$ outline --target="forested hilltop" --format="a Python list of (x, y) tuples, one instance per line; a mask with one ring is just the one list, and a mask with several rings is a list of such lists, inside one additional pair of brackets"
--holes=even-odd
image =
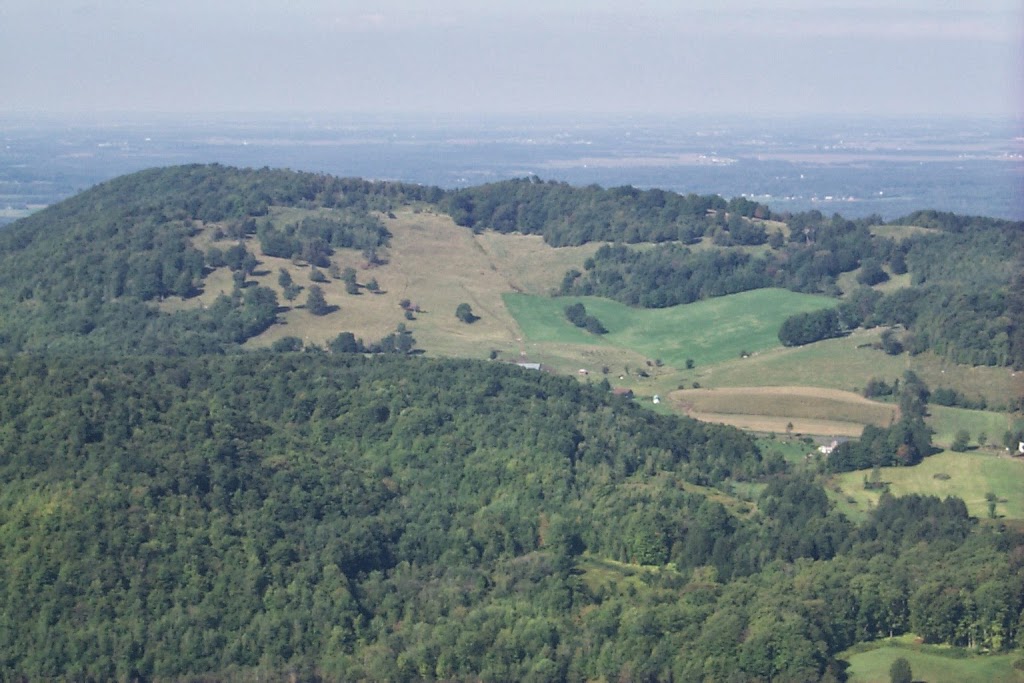
[[(335, 251), (356, 251), (372, 266), (387, 249), (389, 234), (380, 217), (401, 205), (448, 212), (457, 223), (472, 229), (542, 235), (551, 246), (610, 243), (563, 279), (561, 294), (607, 296), (633, 306), (662, 307), (766, 287), (844, 296), (835, 318), (794, 321), (783, 333), (783, 343), (803, 344), (863, 326), (898, 327), (901, 345), (911, 354), (930, 349), (960, 363), (1024, 367), (1024, 228), (1020, 223), (923, 211), (885, 225), (875, 218), (849, 220), (816, 212), (776, 215), (767, 207), (747, 200), (623, 188), (574, 187), (535, 179), (516, 180), (453, 191), (398, 183), (374, 182), (279, 170), (240, 170), (213, 165), (155, 169), (112, 180), (0, 230), (0, 346), (9, 350), (102, 348), (173, 353), (208, 352), (237, 346), (278, 322), (279, 293), (252, 280), (260, 265), (246, 242), (256, 238), (264, 255), (296, 259), (314, 267), (327, 268)], [(188, 299), (202, 292), (211, 271), (229, 266), (237, 281), (235, 291), (204, 307), (162, 314), (155, 304), (172, 295)], [(269, 219), (275, 206), (325, 212), (289, 224)], [(194, 236), (210, 229), (233, 246), (199, 248)], [(884, 293), (873, 287), (891, 278), (909, 276), (907, 285)]]
[[(890, 225), (809, 214), (778, 215), (751, 201), (627, 189), (579, 188), (527, 179), (455, 191), (279, 170), (186, 166), (146, 171), (105, 183), (0, 230), (0, 610), (0, 680), (277, 680), (772, 681), (845, 680), (844, 650), (899, 634), (976, 653), (1007, 653), (1024, 646), (1024, 537), (1013, 520), (973, 518), (962, 499), (886, 495), (861, 519), (839, 512), (820, 473), (918, 461), (930, 447), (926, 386), (909, 372), (895, 390), (902, 419), (836, 451), (818, 472), (741, 430), (648, 411), (611, 391), (607, 378), (563, 377), (493, 361), (433, 357), (414, 341), (424, 311), (374, 278), (392, 256), (396, 215), (443, 217), (451, 233), (492, 230), (540, 235), (551, 245), (603, 244), (562, 279), (561, 294), (594, 294), (656, 308), (765, 286), (836, 295), (835, 308), (793, 316), (780, 330), (783, 343), (804, 344), (866, 325), (891, 326), (885, 353), (931, 349), (961, 362), (1011, 366), (1022, 361), (1021, 224), (924, 212)], [(372, 303), (395, 297), (384, 318), (395, 332), (365, 341), (344, 329), (349, 308), (335, 312), (320, 288), (332, 281), (340, 295)], [(476, 303), (442, 313), (456, 329), (481, 327)], [(311, 343), (297, 335), (328, 320), (329, 342)], [(256, 350), (252, 341), (282, 327), (286, 334)], [(879, 289), (884, 278), (903, 278), (903, 288)]]

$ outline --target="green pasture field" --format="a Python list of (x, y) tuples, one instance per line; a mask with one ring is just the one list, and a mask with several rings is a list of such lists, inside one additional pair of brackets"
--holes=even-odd
[[(787, 317), (796, 313), (821, 309), (835, 304), (835, 300), (821, 296), (800, 294), (778, 289), (764, 289), (663, 309), (635, 309), (610, 300), (594, 297), (566, 297), (550, 298), (518, 294), (505, 294), (504, 301), (529, 341), (616, 347), (633, 350), (650, 359), (659, 359), (677, 369), (685, 368), (686, 360), (693, 359), (697, 365), (704, 366), (740, 357), (741, 352), (754, 353), (778, 347), (778, 328)], [(564, 307), (577, 302), (585, 304), (589, 315), (597, 317), (609, 331), (606, 335), (594, 335), (572, 325), (564, 316)]]
[(970, 436), (970, 444), (978, 446), (978, 436), (984, 433), (987, 437), (987, 446), (1001, 446), (1004, 433), (1015, 428), (1014, 421), (1009, 414), (932, 405), (928, 406), (929, 417), (925, 420), (935, 431), (932, 442), (945, 447), (950, 446), (959, 430), (965, 430)]
[(843, 657), (850, 663), (848, 683), (886, 683), (890, 681), (889, 670), (893, 662), (902, 656), (910, 663), (914, 681), (933, 683), (1012, 683), (1024, 681), (1024, 673), (1013, 669), (1013, 662), (1021, 658), (1024, 654), (1018, 651), (1000, 655), (978, 655), (947, 648), (948, 653), (942, 652), (943, 648), (913, 645), (907, 637), (894, 639), (893, 644), (883, 644), (876, 648)]
[[(955, 496), (964, 500), (971, 515), (983, 519), (988, 517), (988, 505), (985, 495), (992, 491), (997, 497), (996, 515), (1001, 518), (1017, 520), (1024, 519), (1024, 458), (1011, 458), (995, 450), (982, 452), (974, 451), (960, 453), (947, 451), (925, 458), (920, 464), (912, 467), (889, 467), (880, 469), (880, 480), (888, 484), (890, 493), (894, 495), (921, 494), (942, 497)], [(839, 508), (857, 519), (877, 504), (882, 492), (864, 489), (864, 479), (871, 476), (869, 469), (834, 475), (828, 488), (836, 498)]]
[(817, 444), (808, 444), (795, 437), (789, 437), (782, 435), (759, 436), (756, 443), (763, 454), (778, 452), (790, 465), (797, 466), (807, 463), (807, 454), (816, 450)]

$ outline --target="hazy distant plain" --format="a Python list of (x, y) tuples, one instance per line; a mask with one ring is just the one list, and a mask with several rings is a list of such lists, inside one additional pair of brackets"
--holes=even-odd
[(753, 197), (775, 210), (837, 212), (849, 218), (877, 214), (889, 220), (923, 208), (1024, 220), (1024, 142), (1020, 122), (991, 119), (914, 121), (888, 120), (693, 118), (587, 117), (492, 117), (472, 119), (440, 116), (389, 116), (189, 117), (178, 115), (74, 120), (6, 117), (0, 121), (0, 224), (107, 179), (146, 167), (208, 161), (247, 167), (287, 167), (299, 170), (458, 187), (530, 175), (584, 185), (657, 187), (678, 192)]

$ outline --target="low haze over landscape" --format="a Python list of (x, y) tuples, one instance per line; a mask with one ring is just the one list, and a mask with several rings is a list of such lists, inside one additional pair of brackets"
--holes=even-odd
[(0, 680), (301, 681), (1024, 681), (1024, 58), (1024, 9), (1019, 2), (688, 2), (414, 2), (7, 0), (0, 10), (0, 447)]

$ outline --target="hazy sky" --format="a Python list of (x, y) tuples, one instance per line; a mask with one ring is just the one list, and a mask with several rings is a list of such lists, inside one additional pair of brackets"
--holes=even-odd
[(785, 0), (770, 3), (751, 0), (423, 0), (0, 0), (0, 112), (211, 112), (519, 112), (739, 113), (766, 114), (819, 113), (968, 115), (1021, 113), (1024, 91), (1024, 0), (881, 0), (877, 1)]

